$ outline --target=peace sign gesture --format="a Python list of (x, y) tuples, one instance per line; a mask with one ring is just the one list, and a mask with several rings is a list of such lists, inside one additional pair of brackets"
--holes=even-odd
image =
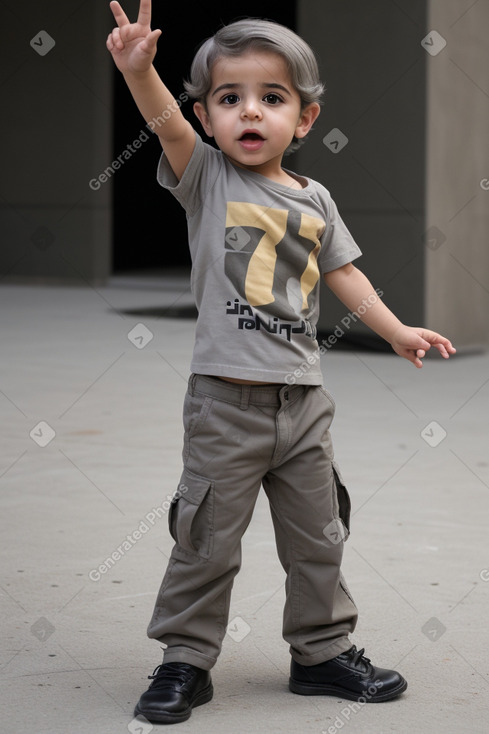
[(122, 73), (129, 72), (145, 72), (150, 68), (156, 53), (156, 47), (157, 41), (162, 32), (158, 29), (151, 31), (150, 25), (151, 19), (151, 0), (140, 0), (140, 4), (138, 18), (136, 23), (130, 23), (119, 2), (115, 0), (109, 4), (117, 25), (109, 35), (106, 44), (108, 49), (111, 53), (117, 67)]

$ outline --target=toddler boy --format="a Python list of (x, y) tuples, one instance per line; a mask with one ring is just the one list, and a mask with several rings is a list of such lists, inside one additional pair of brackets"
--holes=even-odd
[(249, 523), (260, 485), (270, 501), (278, 553), (287, 577), (283, 632), (291, 651), (290, 691), (304, 695), (326, 695), (375, 702), (390, 700), (404, 691), (408, 684), (398, 672), (375, 667), (348, 639), (357, 621), (357, 610), (340, 570), (344, 539), (348, 536), (350, 500), (334, 458), (329, 428), (334, 414), (333, 399), (323, 387), (316, 342), (320, 276), (351, 312), (367, 302), (361, 319), (391, 344), (395, 352), (421, 367), (426, 351), (433, 345), (445, 359), (455, 352), (449, 340), (430, 330), (403, 325), (382, 302), (368, 279), (351, 263), (361, 254), (326, 189), (315, 181), (282, 168), (283, 154), (306, 136), (319, 114), (322, 89), (315, 58), (309, 46), (290, 29), (269, 21), (247, 19), (222, 27), (196, 54), (185, 90), (195, 99), (194, 111), (207, 135), (214, 137), (218, 150), (202, 142), (152, 65), (160, 30), (150, 30), (151, 0), (141, 0), (138, 21), (131, 24), (117, 1), (110, 4), (117, 24), (106, 43), (144, 118), (159, 137), (164, 151), (157, 171), (160, 184), (171, 191), (186, 211), (192, 260), (192, 288), (199, 312), (189, 383), (184, 405), (184, 471), (168, 519), (175, 543), (147, 633), (166, 646), (163, 663), (155, 670), (150, 688), (141, 697), (135, 711), (153, 722), (174, 723), (188, 719), (193, 708), (212, 699), (211, 669), (219, 656), (228, 621), (231, 587), (241, 562), (241, 539)]

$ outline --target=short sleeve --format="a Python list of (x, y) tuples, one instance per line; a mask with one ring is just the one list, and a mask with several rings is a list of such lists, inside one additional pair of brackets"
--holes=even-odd
[(170, 191), (183, 207), (188, 215), (194, 214), (201, 206), (206, 194), (217, 178), (222, 164), (222, 153), (204, 142), (199, 134), (195, 132), (196, 142), (192, 155), (180, 181), (176, 177), (166, 156), (164, 150), (160, 158), (157, 171), (157, 180), (160, 185)]
[(318, 258), (318, 264), (322, 275), (343, 266), (362, 255), (361, 251), (341, 217), (335, 203), (328, 193), (327, 197), (326, 206), (327, 222), (325, 232), (322, 239), (322, 244), (321, 251)]

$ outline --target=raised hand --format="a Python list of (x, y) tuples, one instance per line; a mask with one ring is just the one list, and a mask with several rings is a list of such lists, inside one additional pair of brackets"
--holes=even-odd
[(131, 24), (118, 1), (114, 1), (109, 4), (117, 25), (109, 35), (106, 44), (118, 69), (123, 73), (129, 72), (138, 73), (148, 71), (155, 57), (157, 41), (162, 32), (158, 29), (151, 31), (151, 0), (140, 0), (140, 4), (138, 18), (136, 23)]

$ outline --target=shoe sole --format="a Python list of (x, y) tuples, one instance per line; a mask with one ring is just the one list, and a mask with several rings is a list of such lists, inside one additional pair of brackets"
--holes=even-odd
[(190, 718), (193, 708), (204, 704), (210, 701), (213, 697), (213, 686), (212, 683), (198, 693), (195, 699), (186, 710), (180, 713), (175, 713), (156, 710), (149, 710), (142, 711), (137, 704), (134, 710), (134, 717), (141, 716), (151, 723), (159, 723), (170, 724), (183, 722)]
[(347, 690), (338, 686), (309, 683), (303, 683), (289, 678), (289, 690), (295, 694), (304, 695), (324, 695), (335, 696), (342, 699), (346, 699), (366, 703), (380, 703), (395, 698), (406, 690), (407, 686), (407, 681), (403, 680), (397, 687), (384, 692), (380, 692), (370, 697), (366, 691), (364, 694)]

